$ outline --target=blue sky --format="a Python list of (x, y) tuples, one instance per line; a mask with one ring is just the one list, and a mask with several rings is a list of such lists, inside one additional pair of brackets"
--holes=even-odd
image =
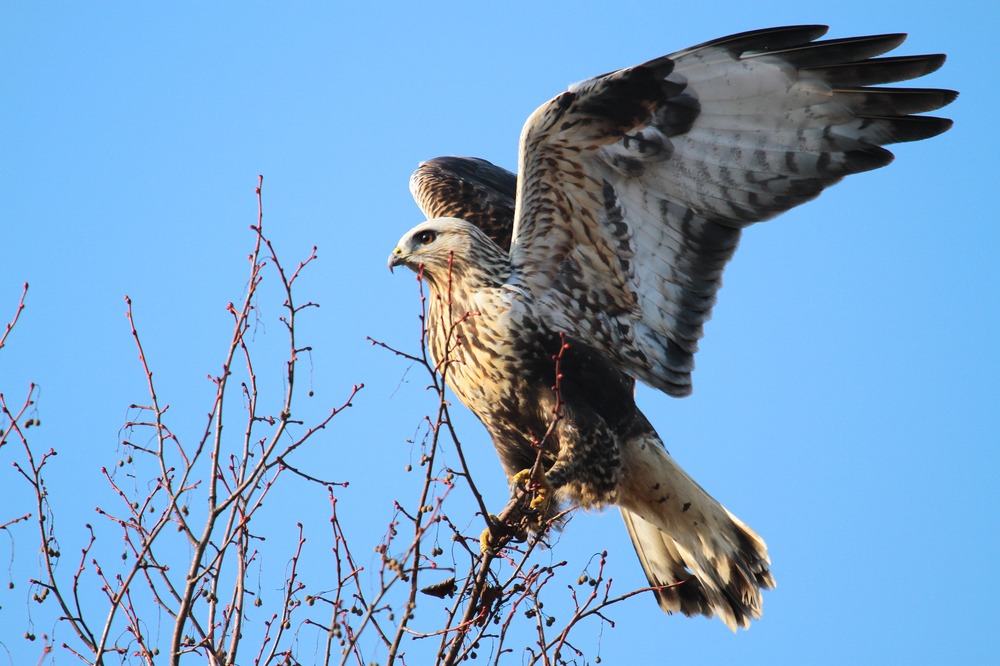
[[(244, 290), (257, 174), (264, 174), (265, 221), (287, 264), (319, 251), (300, 288), (323, 307), (304, 316), (302, 334), (311, 346), (309, 415), (340, 403), (355, 382), (367, 385), (355, 403), (300, 460), (320, 476), (353, 480), (339, 496), (343, 518), (366, 554), (391, 516), (393, 500), (412, 496), (411, 437), (434, 402), (406, 363), (367, 344), (366, 335), (415, 350), (419, 304), (413, 280), (386, 272), (385, 258), (401, 234), (422, 218), (406, 191), (409, 174), (421, 160), (444, 154), (479, 155), (513, 170), (520, 126), (533, 109), (575, 81), (732, 32), (783, 24), (829, 23), (834, 37), (904, 31), (911, 34), (899, 53), (946, 52), (950, 61), (922, 84), (962, 91), (945, 113), (957, 122), (952, 131), (931, 141), (899, 146), (889, 168), (852, 178), (792, 213), (747, 231), (698, 355), (694, 396), (677, 401), (644, 388), (639, 401), (677, 459), (699, 482), (768, 540), (778, 587), (766, 595), (764, 619), (735, 637), (718, 621), (665, 617), (644, 597), (621, 607), (601, 637), (604, 663), (984, 663), (1000, 651), (997, 634), (1000, 401), (1000, 231), (994, 210), (997, 88), (989, 77), (1000, 10), (992, 3), (837, 2), (820, 11), (799, 2), (636, 3), (629, 13), (605, 3), (371, 3), (347, 5), (236, 3), (111, 4), (5, 3), (0, 9), (0, 230), (0, 315), (10, 318), (25, 280), (31, 283), (26, 311), (0, 356), (0, 393), (20, 397), (30, 381), (41, 386), (35, 446), (59, 450), (48, 479), (65, 549), (79, 549), (95, 505), (115, 502), (98, 469), (114, 463), (129, 404), (145, 400), (145, 385), (124, 314), (127, 293), (176, 431), (196, 437), (213, 390), (205, 375), (218, 370), (230, 329), (224, 307)], [(0, 663), (35, 663), (39, 647), (22, 639), (27, 620), (24, 579), (38, 569), (30, 532), (0, 540), (0, 562), (18, 586), (0, 590)], [(635, 588), (644, 582), (617, 514), (575, 517), (552, 556), (609, 551), (616, 585)], [(311, 573), (322, 580), (327, 503), (322, 493), (293, 484), (268, 509), (275, 534), (291, 534), (295, 520), (317, 525)], [(457, 423), (488, 501), (501, 504), (507, 491), (487, 437), (471, 416), (458, 409)], [(0, 521), (27, 510), (7, 447), (0, 449)], [(261, 354), (280, 349), (279, 301), (262, 305)], [(38, 633), (52, 631), (52, 621), (31, 607)], [(267, 565), (280, 575), (288, 558), (274, 552)], [(279, 392), (277, 357), (269, 376)]]

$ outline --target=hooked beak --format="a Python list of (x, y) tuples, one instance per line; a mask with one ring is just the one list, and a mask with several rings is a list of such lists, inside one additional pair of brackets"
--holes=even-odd
[(405, 256), (401, 247), (397, 246), (389, 256), (388, 261), (388, 265), (390, 272), (393, 272), (394, 267), (405, 264)]

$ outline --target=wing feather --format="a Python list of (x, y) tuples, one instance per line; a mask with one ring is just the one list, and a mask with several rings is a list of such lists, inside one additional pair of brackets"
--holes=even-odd
[(784, 49), (814, 41), (828, 32), (828, 25), (801, 25), (759, 29), (735, 34), (711, 40), (676, 52), (664, 58), (679, 60), (692, 53), (704, 54), (725, 51), (736, 54), (769, 49)]
[(418, 205), (427, 218), (452, 217), (463, 219), (478, 226), (499, 246), (505, 249), (509, 248), (513, 225), (516, 191), (516, 175), (481, 158), (447, 156), (432, 159), (421, 163), (410, 179), (410, 190)]
[(903, 43), (904, 34), (815, 41), (827, 31), (824, 26), (795, 26), (744, 33), (713, 41), (575, 85), (539, 109), (527, 120), (520, 142), (518, 197), (510, 256), (520, 278), (532, 290), (548, 323), (601, 349), (634, 376), (675, 396), (690, 393), (694, 353), (716, 298), (724, 268), (734, 254), (743, 228), (811, 199), (844, 176), (885, 166), (894, 157), (882, 145), (927, 138), (948, 130), (951, 120), (917, 115), (949, 104), (957, 94), (948, 90), (878, 87), (921, 76), (941, 66), (944, 55), (878, 57)]
[(879, 58), (857, 62), (847, 62), (821, 67), (807, 69), (830, 85), (836, 87), (867, 86), (905, 81), (915, 79), (933, 72), (942, 66), (946, 58), (942, 53), (932, 55), (902, 56)]

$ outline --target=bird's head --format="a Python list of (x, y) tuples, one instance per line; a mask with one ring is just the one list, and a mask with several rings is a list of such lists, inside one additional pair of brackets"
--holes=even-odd
[(449, 272), (465, 272), (476, 252), (475, 245), (486, 238), (475, 225), (456, 218), (435, 218), (421, 223), (403, 235), (387, 260), (390, 270), (397, 266), (405, 266), (432, 279), (436, 276), (445, 276)]

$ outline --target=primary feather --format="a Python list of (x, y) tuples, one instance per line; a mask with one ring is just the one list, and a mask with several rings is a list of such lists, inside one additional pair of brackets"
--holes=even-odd
[(821, 41), (825, 26), (798, 26), (750, 32), (723, 38), (576, 84), (532, 113), (521, 134), (518, 177), (481, 159), (440, 158), (421, 165), (410, 182), (414, 197), (430, 219), (404, 235), (389, 261), (421, 272), (432, 290), (427, 322), (430, 351), (450, 388), (487, 426), (509, 479), (534, 463), (537, 445), (560, 412), (542, 450), (545, 475), (563, 500), (586, 506), (618, 504), (644, 569), (664, 611), (720, 617), (730, 628), (745, 627), (762, 612), (761, 589), (774, 586), (765, 542), (702, 489), (674, 461), (632, 398), (636, 378), (677, 397), (690, 393), (693, 356), (743, 228), (813, 198), (846, 175), (885, 166), (893, 157), (882, 145), (931, 137), (948, 129), (950, 120), (914, 115), (946, 106), (956, 95), (946, 90), (873, 87), (922, 76), (942, 65), (944, 55), (878, 58), (904, 41), (902, 34)]

